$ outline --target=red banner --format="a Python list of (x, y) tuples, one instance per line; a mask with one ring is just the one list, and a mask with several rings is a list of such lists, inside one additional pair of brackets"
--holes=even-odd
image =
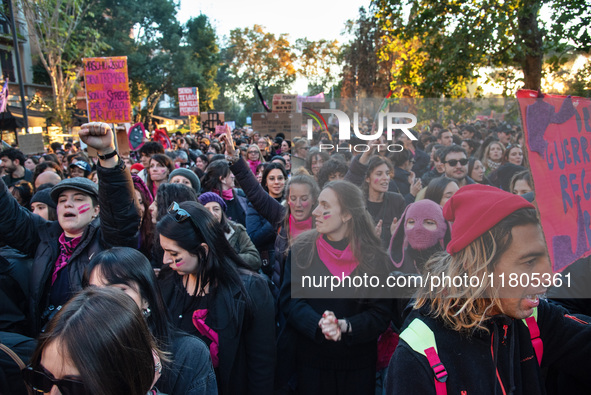
[(542, 95), (535, 91), (519, 90), (517, 94), (523, 122), (530, 166), (535, 186), (536, 200), (554, 272), (560, 272), (577, 259), (591, 255), (591, 105), (591, 100), (583, 98), (554, 95)]

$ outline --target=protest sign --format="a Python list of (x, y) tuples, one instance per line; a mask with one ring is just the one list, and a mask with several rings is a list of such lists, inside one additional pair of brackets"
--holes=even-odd
[(272, 112), (285, 113), (296, 112), (297, 108), (297, 101), (298, 97), (297, 95), (279, 94), (274, 94), (272, 104)]
[(18, 140), (18, 145), (20, 150), (23, 154), (28, 155), (43, 153), (45, 151), (43, 142), (43, 138), (42, 133), (32, 133), (30, 134), (20, 134), (17, 136)]
[(127, 57), (121, 57), (87, 58), (83, 59), (85, 74), (85, 81), (88, 115), (89, 121), (93, 122), (120, 123), (131, 122), (131, 109), (128, 80)]
[(536, 192), (535, 198), (537, 203), (549, 253), (555, 272), (560, 272), (576, 260), (591, 254), (591, 167), (591, 100), (582, 98), (553, 95), (539, 95), (537, 91), (521, 90), (517, 94), (525, 133), (528, 156)]
[(211, 111), (201, 113), (201, 125), (204, 130), (212, 133), (215, 132), (216, 126), (223, 125), (225, 116), (224, 117), (224, 112)]
[(253, 130), (260, 133), (262, 135), (270, 135), (274, 137), (280, 132), (284, 133), (285, 135), (293, 133), (300, 133), (302, 125), (302, 113), (254, 113), (252, 117), (252, 122)]
[(199, 115), (199, 95), (198, 88), (194, 87), (187, 87), (183, 88), (178, 88), (178, 101), (180, 116)]

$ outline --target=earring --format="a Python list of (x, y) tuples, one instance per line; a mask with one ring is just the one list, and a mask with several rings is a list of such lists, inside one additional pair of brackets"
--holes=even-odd
[(142, 313), (145, 319), (146, 317), (146, 319), (151, 315), (151, 311), (148, 306), (147, 308), (143, 309)]

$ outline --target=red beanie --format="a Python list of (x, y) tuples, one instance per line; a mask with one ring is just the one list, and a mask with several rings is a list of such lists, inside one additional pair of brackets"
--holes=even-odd
[(447, 246), (447, 252), (453, 255), (463, 249), (510, 214), (521, 208), (536, 208), (522, 197), (491, 186), (476, 184), (471, 184), (460, 188), (447, 202), (443, 209), (444, 218), (452, 223), (451, 241)]
[(140, 171), (144, 170), (144, 166), (140, 163), (136, 163), (131, 166), (131, 169), (136, 170), (139, 172)]

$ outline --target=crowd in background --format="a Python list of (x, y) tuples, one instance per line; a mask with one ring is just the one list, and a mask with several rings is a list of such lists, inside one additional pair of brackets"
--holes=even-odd
[[(488, 120), (463, 123), (433, 123), (413, 132), (415, 141), (402, 131), (395, 133), (396, 143), (405, 149), (395, 152), (373, 148), (358, 153), (353, 147), (362, 140), (337, 141), (336, 128), (315, 131), (313, 141), (280, 133), (272, 137), (249, 129), (236, 129), (220, 135), (172, 133), (170, 150), (155, 141), (146, 141), (138, 151), (120, 157), (110, 142), (85, 142), (99, 151), (98, 157), (89, 157), (78, 142), (52, 143), (45, 154), (24, 156), (16, 147), (0, 152), (3, 185), (0, 194), (0, 255), (3, 268), (0, 292), (7, 302), (0, 309), (0, 331), (17, 334), (31, 343), (22, 354), (32, 363), (24, 379), (45, 389), (57, 384), (63, 394), (80, 384), (90, 393), (108, 393), (104, 388), (120, 388), (118, 394), (144, 393), (153, 388), (169, 394), (225, 393), (373, 394), (385, 392), (387, 366), (398, 341), (411, 299), (400, 300), (291, 298), (292, 272), (296, 265), (314, 269), (318, 275), (334, 275), (345, 266), (347, 276), (370, 271), (386, 276), (392, 272), (420, 273), (431, 256), (446, 249), (450, 231), (441, 211), (449, 200), (469, 184), (489, 185), (534, 202), (535, 197), (520, 127), (500, 121)], [(89, 366), (75, 350), (105, 347), (134, 337), (143, 340), (135, 348), (153, 351), (121, 356), (120, 360), (145, 361), (151, 367), (141, 380), (119, 363), (122, 377), (105, 384), (96, 378), (107, 355), (97, 355), (95, 365)], [(46, 362), (57, 341), (65, 347), (81, 383), (66, 383)], [(94, 328), (76, 341), (66, 330), (105, 314), (113, 316), (119, 309), (137, 333), (128, 333), (103, 315), (105, 328)], [(405, 225), (419, 217), (438, 235), (426, 244)], [(110, 286), (129, 294), (135, 303), (130, 303), (118, 293), (95, 289)], [(24, 387), (11, 383), (15, 394)]]

